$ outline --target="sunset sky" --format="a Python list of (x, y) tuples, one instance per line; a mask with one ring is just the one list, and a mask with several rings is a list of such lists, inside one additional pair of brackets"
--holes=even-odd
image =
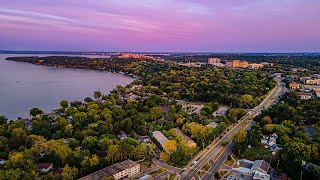
[(88, 1), (76, 0), (0, 0), (0, 50), (42, 50), (107, 51), (154, 51), (166, 52), (170, 51), (191, 52), (320, 52), (320, 0), (92, 0)]

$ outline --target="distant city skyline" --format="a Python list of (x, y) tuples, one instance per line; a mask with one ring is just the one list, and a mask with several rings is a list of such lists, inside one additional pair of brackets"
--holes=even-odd
[(31, 0), (27, 1), (19, 0), (12, 1), (6, 0), (0, 0), (0, 50), (66, 51), (104, 51), (145, 52), (243, 52), (247, 53), (254, 52), (320, 52), (320, 17), (319, 12), (320, 0), (230, 0), (226, 1), (220, 0), (213, 1), (207, 0), (127, 0), (123, 1), (115, 0), (94, 0), (87, 2), (72, 0), (67, 1), (57, 0)]

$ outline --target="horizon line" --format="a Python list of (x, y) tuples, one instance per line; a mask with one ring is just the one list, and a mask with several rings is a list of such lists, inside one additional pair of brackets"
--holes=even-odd
[(291, 52), (290, 51), (284, 52), (274, 51), (276, 52), (235, 52), (216, 52), (196, 51), (91, 51), (85, 50), (87, 51), (69, 50), (0, 50), (0, 53), (7, 52), (35, 52), (39, 53), (44, 52), (65, 53), (181, 53), (190, 54), (194, 53), (203, 54), (308, 54), (306, 53), (315, 54), (320, 53), (320, 51), (318, 52), (313, 51)]

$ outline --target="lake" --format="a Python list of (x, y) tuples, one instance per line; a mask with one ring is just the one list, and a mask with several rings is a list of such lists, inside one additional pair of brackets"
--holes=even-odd
[(93, 92), (97, 90), (101, 91), (103, 94), (107, 94), (118, 85), (124, 86), (131, 83), (134, 79), (125, 75), (102, 71), (78, 69), (59, 68), (36, 65), (5, 60), (6, 57), (21, 56), (50, 56), (45, 54), (38, 55), (26, 54), (0, 54), (0, 115), (4, 115), (11, 120), (20, 117), (29, 117), (29, 111), (34, 107), (40, 108), (45, 112), (49, 112), (58, 107), (61, 100), (65, 99), (69, 101), (79, 100), (83, 101), (84, 98), (93, 96)]

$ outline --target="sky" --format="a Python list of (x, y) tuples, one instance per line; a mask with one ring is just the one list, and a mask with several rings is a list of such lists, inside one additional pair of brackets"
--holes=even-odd
[(128, 51), (135, 52), (139, 51), (160, 52), (320, 52), (320, 0), (92, 0), (88, 1), (77, 0), (0, 0), (0, 50), (36, 50), (77, 51)]

